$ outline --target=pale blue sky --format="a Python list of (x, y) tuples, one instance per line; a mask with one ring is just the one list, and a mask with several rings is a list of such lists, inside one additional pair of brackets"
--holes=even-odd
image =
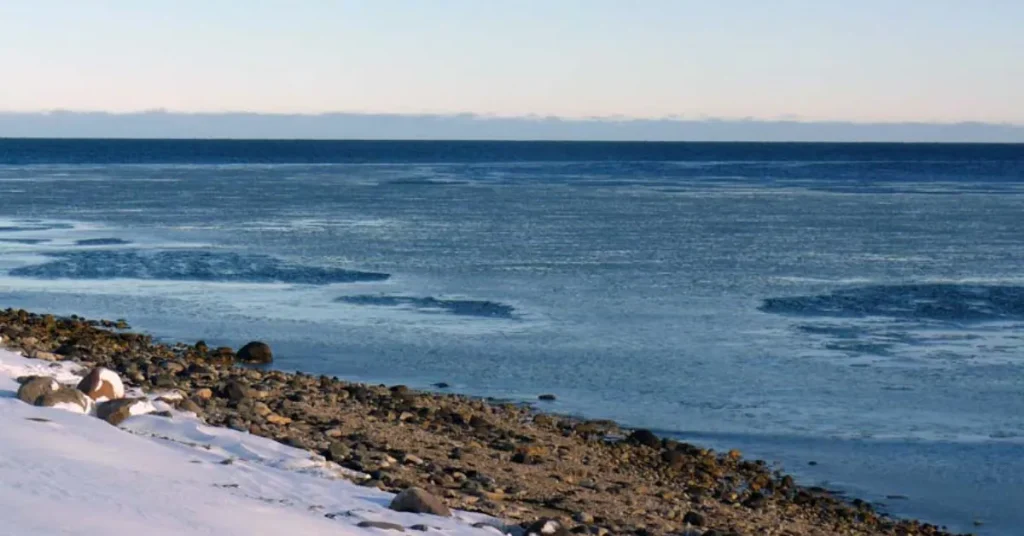
[(55, 109), (126, 111), (160, 108), (179, 111), (458, 113), (525, 115), (658, 117), (662, 116), (865, 121), (977, 121), (1024, 123), (1024, 0), (620, 0), (243, 0), (3, 0), (0, 4), (0, 111), (33, 111)]

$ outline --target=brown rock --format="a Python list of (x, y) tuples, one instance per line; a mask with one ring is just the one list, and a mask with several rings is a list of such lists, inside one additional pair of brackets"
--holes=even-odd
[(286, 425), (291, 423), (293, 419), (286, 417), (282, 416), (275, 413), (271, 413), (266, 416), (266, 421), (269, 423), (279, 425)]
[(421, 488), (411, 487), (396, 495), (388, 507), (393, 511), (436, 515), (444, 517), (451, 517), (451, 512), (447, 506), (439, 499)]
[(39, 350), (34, 350), (29, 353), (29, 357), (36, 359), (48, 361), (59, 361), (63, 359), (63, 356), (50, 352)]
[(131, 416), (131, 407), (144, 400), (140, 398), (133, 398), (129, 399), (123, 398), (121, 399), (107, 401), (100, 403), (97, 407), (97, 417), (113, 425), (118, 425)]
[(102, 367), (96, 367), (89, 372), (81, 381), (78, 385), (78, 389), (86, 394), (94, 400), (98, 401), (119, 399), (124, 397), (125, 393), (123, 383), (117, 373), (109, 369)]

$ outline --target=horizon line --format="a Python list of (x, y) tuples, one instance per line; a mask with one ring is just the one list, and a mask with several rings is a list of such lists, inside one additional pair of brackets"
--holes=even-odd
[(197, 110), (179, 110), (164, 108), (152, 108), (132, 110), (73, 109), (65, 108), (52, 108), (33, 110), (14, 110), (0, 109), (0, 116), (11, 115), (57, 116), (62, 115), (149, 116), (230, 116), (280, 117), (303, 117), (308, 118), (345, 116), (375, 118), (385, 117), (419, 119), (432, 118), (494, 120), (624, 123), (629, 122), (730, 123), (778, 123), (807, 125), (822, 124), (860, 126), (893, 126), (902, 125), (925, 126), (951, 126), (972, 125), (1011, 128), (1024, 128), (1024, 120), (989, 121), (977, 119), (945, 120), (902, 119), (884, 120), (832, 119), (811, 119), (788, 114), (777, 117), (742, 117), (665, 115), (661, 116), (627, 116), (615, 114), (608, 115), (570, 116), (547, 114), (516, 114), (506, 115), (494, 113), (468, 112), (391, 112), (331, 110), (319, 111)]
[(975, 121), (945, 122), (902, 121), (898, 122), (815, 121), (794, 118), (774, 119), (683, 118), (679, 117), (647, 118), (606, 117), (566, 118), (554, 116), (501, 116), (470, 113), (446, 114), (417, 114), (350, 112), (291, 113), (269, 112), (175, 112), (161, 109), (134, 112), (57, 110), (43, 112), (0, 112), (0, 137), (19, 138), (194, 139), (393, 140), (544, 141), (725, 142), (803, 142), (1024, 143), (1024, 125)]
[(763, 141), (738, 139), (734, 140), (633, 140), (533, 138), (511, 139), (503, 138), (306, 138), (214, 137), (118, 137), (96, 136), (6, 136), (0, 133), (0, 142), (17, 141), (63, 141), (106, 142), (141, 141), (193, 142), (228, 142), (351, 143), (381, 142), (396, 143), (470, 143), (477, 144), (502, 143), (617, 144), (663, 144), (750, 145), (754, 144), (793, 145), (1004, 145), (1009, 146), (1024, 145), (1024, 141), (871, 141), (829, 141), (773, 140)]

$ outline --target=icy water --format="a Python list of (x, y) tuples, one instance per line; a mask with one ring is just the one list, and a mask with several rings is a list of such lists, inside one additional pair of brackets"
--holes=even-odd
[(0, 141), (0, 305), (96, 317), (123, 317), (163, 338), (236, 345), (258, 337), (275, 346), (278, 367), (423, 388), (444, 381), (460, 392), (530, 401), (545, 392), (559, 397), (545, 409), (613, 419), (772, 461), (802, 479), (880, 503), (881, 509), (987, 535), (1024, 535), (1024, 348), (1024, 145), (625, 144), (397, 142)]

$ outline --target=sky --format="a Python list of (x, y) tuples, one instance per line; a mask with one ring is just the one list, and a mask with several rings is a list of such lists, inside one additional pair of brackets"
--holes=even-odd
[(1024, 124), (1024, 0), (715, 0), (301, 0), (3, 0), (0, 4), (0, 112), (63, 110), (129, 112), (155, 109), (186, 112), (453, 114), (466, 113), (507, 117), (733, 119), (871, 122), (979, 122)]

